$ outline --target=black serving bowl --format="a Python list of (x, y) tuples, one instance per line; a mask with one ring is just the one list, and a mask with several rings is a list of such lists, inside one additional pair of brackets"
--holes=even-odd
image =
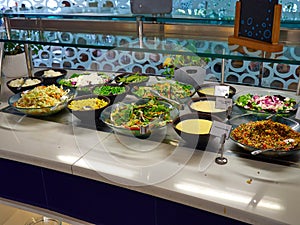
[(206, 146), (207, 146), (211, 136), (210, 134), (210, 130), (212, 126), (213, 121), (218, 121), (222, 122), (222, 119), (220, 117), (207, 113), (198, 113), (194, 112), (185, 114), (179, 116), (173, 120), (172, 126), (176, 133), (181, 137), (184, 142), (183, 145), (192, 148), (198, 149), (205, 150)]
[(111, 75), (108, 74), (104, 72), (83, 72), (81, 73), (74, 73), (69, 77), (57, 79), (57, 83), (62, 86), (71, 88), (75, 88), (78, 96), (81, 95), (88, 95), (93, 94), (93, 90), (96, 86), (103, 85), (112, 81)]
[[(103, 110), (110, 104), (110, 100), (108, 97), (95, 95), (91, 94), (92, 95), (84, 95), (75, 97), (73, 100), (68, 103), (67, 108), (71, 113), (83, 122), (88, 123), (95, 123), (95, 121), (99, 120), (100, 115)], [(92, 99), (98, 99), (107, 103), (101, 107), (97, 108), (96, 107), (92, 107), (92, 105), (88, 100), (92, 101), (94, 105), (95, 101)], [(76, 109), (72, 107), (77, 106)]]
[(43, 80), (43, 84), (46, 85), (50, 85), (54, 84), (57, 85), (57, 80), (63, 78), (67, 75), (67, 70), (61, 69), (47, 68), (49, 69), (46, 69), (40, 70), (34, 73), (34, 77), (42, 78)]
[(109, 98), (110, 100), (110, 104), (116, 103), (122, 101), (130, 91), (130, 87), (127, 85), (122, 84), (122, 85), (114, 83), (106, 83), (105, 85), (99, 86), (94, 87), (92, 93), (96, 95), (105, 96)]
[(22, 78), (18, 78), (12, 79), (6, 82), (7, 87), (14, 93), (17, 93), (32, 89), (42, 84), (44, 79), (35, 77), (34, 78), (24, 77), (20, 77)]
[(187, 104), (189, 108), (192, 112), (202, 113), (206, 113), (214, 115), (219, 117), (224, 118), (228, 117), (227, 113), (228, 114), (226, 109), (222, 109), (216, 108), (216, 105), (217, 97), (197, 97), (199, 98), (194, 98), (190, 100)]
[(110, 74), (103, 72), (91, 72), (83, 71), (85, 72), (78, 73), (74, 73), (68, 77), (66, 78), (57, 79), (57, 83), (64, 86), (73, 88), (77, 88), (77, 90), (80, 88), (85, 89), (86, 87), (90, 89), (91, 91), (91, 88), (97, 85), (101, 85), (112, 81), (112, 78)]
[(216, 96), (215, 93), (215, 88), (216, 86), (220, 86), (229, 87), (229, 91), (228, 96), (222, 95), (218, 95), (220, 96), (232, 98), (235, 94), (236, 93), (236, 89), (235, 88), (231, 86), (226, 84), (212, 83), (208, 83), (206, 84), (200, 85), (197, 90), (197, 95), (198, 93), (199, 97), (212, 96)]
[(130, 86), (131, 89), (134, 86), (145, 86), (147, 82), (148, 82), (150, 78), (148, 75), (137, 73), (123, 73), (118, 75), (114, 78), (114, 79), (117, 84), (121, 83)]

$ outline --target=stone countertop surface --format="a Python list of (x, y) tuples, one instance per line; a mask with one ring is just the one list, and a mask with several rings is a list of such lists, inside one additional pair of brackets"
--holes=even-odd
[[(228, 164), (222, 165), (215, 163), (215, 159), (218, 155), (217, 148), (199, 150), (178, 146), (178, 140), (171, 144), (155, 141), (138, 139), (133, 137), (126, 137), (109, 132), (102, 131), (88, 127), (80, 126), (80, 121), (66, 111), (62, 112), (63, 122), (40, 119), (6, 112), (2, 110), (0, 114), (0, 157), (76, 175), (112, 184), (166, 199), (253, 224), (299, 224), (298, 214), (300, 202), (300, 173), (298, 159), (298, 155), (289, 160), (279, 159), (272, 161), (241, 155), (234, 151), (235, 145), (228, 139), (225, 145), (225, 156), (228, 160)], [(6, 109), (7, 105), (4, 97), (10, 94), (5, 90), (7, 95), (2, 95), (1, 109)], [(212, 146), (218, 146), (218, 140), (212, 140)], [(249, 87), (237, 86), (238, 91)], [(170, 133), (176, 137), (175, 132), (169, 127)]]

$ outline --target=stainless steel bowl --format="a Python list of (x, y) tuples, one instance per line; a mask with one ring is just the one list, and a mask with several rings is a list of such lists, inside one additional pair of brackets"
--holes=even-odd
[(37, 108), (29, 107), (27, 108), (23, 107), (19, 107), (15, 106), (15, 103), (22, 97), (22, 93), (18, 93), (14, 95), (11, 96), (8, 100), (8, 104), (14, 109), (22, 113), (27, 115), (39, 117), (52, 115), (57, 113), (61, 111), (67, 107), (68, 101), (74, 98), (75, 94), (75, 90), (73, 89), (69, 89), (69, 91), (67, 95), (66, 95), (64, 99), (62, 99), (60, 103), (56, 105), (54, 105), (47, 107), (35, 107)]
[[(169, 110), (168, 114), (161, 110), (163, 117), (156, 116), (151, 119), (143, 125), (135, 125), (131, 126), (127, 123), (132, 117), (132, 112), (129, 108), (132, 106), (142, 106), (148, 103), (154, 99), (141, 99), (135, 102), (130, 102), (124, 103), (122, 102), (114, 104), (104, 109), (101, 114), (100, 119), (116, 133), (125, 135), (132, 136), (143, 139), (148, 138), (157, 134), (161, 134), (165, 133), (166, 125), (171, 122), (175, 118), (179, 115), (179, 111), (169, 103), (164, 101), (157, 101), (157, 103), (163, 106)], [(118, 121), (119, 119), (114, 117), (113, 114), (117, 109), (122, 121)], [(138, 116), (136, 120), (138, 124), (140, 119), (141, 120)], [(171, 121), (167, 121), (169, 118)]]

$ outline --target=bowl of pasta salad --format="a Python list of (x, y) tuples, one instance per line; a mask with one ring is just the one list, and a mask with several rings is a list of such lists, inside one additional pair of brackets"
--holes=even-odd
[(110, 99), (108, 98), (109, 97), (90, 94), (91, 95), (84, 95), (75, 97), (74, 99), (69, 102), (67, 108), (72, 114), (83, 122), (87, 123), (87, 122), (91, 123), (95, 123), (99, 118), (102, 111), (104, 109), (110, 104)]
[(34, 116), (47, 116), (58, 113), (65, 108), (70, 100), (74, 98), (75, 94), (75, 90), (71, 89), (65, 89), (61, 87), (58, 87), (54, 85), (50, 85), (48, 86), (38, 86), (30, 90), (22, 92), (16, 94), (11, 96), (8, 100), (8, 104), (17, 111), (27, 115)]

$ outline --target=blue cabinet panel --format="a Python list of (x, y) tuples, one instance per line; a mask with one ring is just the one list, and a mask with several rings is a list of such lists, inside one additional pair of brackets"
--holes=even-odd
[(241, 225), (247, 225), (245, 223), (232, 219), (218, 215), (205, 211), (194, 208), (173, 202), (162, 199), (157, 199), (156, 208), (157, 225), (184, 225), (182, 224), (188, 225), (211, 224), (215, 224), (222, 225), (220, 224)]
[(203, 221), (215, 224), (246, 225), (245, 223), (204, 211), (173, 202), (119, 187), (73, 175), (34, 166), (4, 159), (0, 159), (0, 180), (1, 178), (0, 193), (1, 197), (33, 205), (51, 210), (99, 225), (181, 225), (185, 224), (190, 225), (194, 225), (203, 224)]
[(154, 197), (111, 185), (73, 175), (61, 173), (54, 171), (45, 169), (43, 172), (44, 176), (49, 209), (93, 223), (107, 225), (155, 225), (155, 199)]
[(0, 178), (1, 182), (0, 189), (0, 196), (4, 198), (37, 206), (45, 208), (46, 206), (46, 201), (44, 189), (42, 173), (41, 168), (9, 160), (0, 158)]

